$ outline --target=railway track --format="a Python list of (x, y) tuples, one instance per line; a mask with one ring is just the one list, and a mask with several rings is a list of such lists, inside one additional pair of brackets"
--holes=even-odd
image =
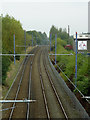
[[(63, 113), (66, 120), (68, 120), (68, 116), (65, 109), (64, 108), (64, 107), (61, 101), (58, 93), (55, 87), (51, 77), (46, 66), (46, 62), (45, 58), (43, 58), (43, 62), (47, 76), (48, 76), (48, 80), (49, 80), (52, 87), (54, 93), (56, 97), (60, 107)], [(43, 53), (45, 56), (45, 51)]]
[[(31, 92), (31, 83), (32, 77), (31, 79), (32, 73), (32, 66), (34, 59), (34, 57), (33, 57), (30, 64), (30, 72), (28, 84), (28, 100), (30, 100)], [(27, 112), (26, 119), (29, 120), (30, 116), (30, 103), (27, 103)], [(38, 49), (35, 54), (36, 56), (36, 54), (38, 51)]]
[[(22, 80), (25, 70), (26, 65), (28, 58), (27, 59), (25, 62), (24, 66), (20, 80), (19, 85), (18, 83), (18, 87), (14, 101), (15, 99), (16, 101), (20, 90), (20, 85), (21, 87)], [(9, 120), (11, 120), (11, 119), (13, 115), (13, 111), (14, 113), (16, 103), (14, 102), (12, 106), (13, 108), (12, 110), (11, 108), (10, 117), (9, 115)]]
[[(73, 94), (69, 88), (67, 86), (64, 81), (59, 75), (57, 71), (55, 69), (53, 65), (52, 67), (51, 61), (50, 61), (47, 53), (49, 52), (44, 52), (45, 57), (44, 62), (45, 64), (43, 65), (47, 64), (49, 66), (46, 66), (47, 72), (47, 73), (50, 77), (51, 74), (51, 79), (54, 85), (54, 88), (55, 86), (57, 92), (59, 97), (61, 100), (62, 105), (63, 105), (62, 109), (66, 119), (71, 118), (78, 118), (76, 117), (83, 119), (83, 118), (88, 119), (89, 119), (89, 117), (85, 110), (74, 95)], [(46, 48), (45, 51), (48, 51)], [(62, 92), (59, 91), (63, 91), (63, 95)]]
[[(29, 99), (30, 101), (30, 96), (31, 80), (31, 76), (32, 66), (33, 62), (32, 62), (34, 58), (32, 55), (31, 58), (28, 56), (27, 55), (23, 63), (22, 71), (20, 71), (20, 75), (19, 79), (20, 79), (17, 84), (17, 89), (15, 95), (16, 96), (11, 99), (15, 100), (24, 99)], [(29, 118), (29, 114), (30, 110), (29, 108), (30, 104), (29, 106), (30, 103), (12, 103), (14, 104), (9, 103), (9, 105), (5, 105), (10, 108), (12, 109), (10, 109), (6, 112), (5, 110), (5, 115), (3, 112), (2, 116), (3, 114), (3, 118), (8, 118), (10, 120), (13, 118), (26, 118), (28, 120)], [(34, 49), (29, 53), (32, 53), (37, 54), (35, 53), (39, 50), (35, 48), (36, 49)], [(25, 71), (28, 71), (28, 73), (27, 76), (28, 76), (26, 79)], [(9, 96), (8, 98), (9, 94), (9, 92), (7, 96), (6, 98), (9, 99), (11, 98)], [(23, 83), (26, 82), (25, 86), (24, 85)], [(17, 115), (18, 111), (20, 111), (19, 114), (18, 113)], [(5, 106), (4, 104), (3, 109)], [(24, 93), (22, 92), (23, 90), (24, 92)], [(24, 80), (27, 79), (26, 81)], [(25, 94), (26, 91), (26, 96)], [(10, 92), (12, 91), (8, 91)], [(26, 86), (26, 89), (25, 87)], [(23, 113), (20, 113), (21, 112)]]
[[(39, 57), (39, 61), (38, 64), (39, 62), (38, 67), (39, 65), (38, 69), (39, 67), (40, 78), (42, 90), (44, 100), (45, 106), (47, 117), (49, 119), (53, 117), (52, 113), (53, 114), (54, 113), (54, 109), (53, 108), (53, 113), (50, 107), (49, 106), (48, 99), (50, 99), (46, 97), (51, 97), (46, 94), (47, 92), (45, 91), (47, 91), (45, 86), (45, 82), (43, 81), (45, 81), (43, 76), (42, 73), (41, 69), (41, 65), (40, 64), (42, 60), (43, 62), (43, 66), (45, 70), (45, 72), (47, 76), (48, 79), (46, 80), (49, 81), (50, 85), (48, 89), (52, 89), (52, 93), (53, 92), (55, 97), (53, 97), (54, 99), (54, 103), (59, 104), (59, 109), (56, 111), (61, 114), (58, 114), (58, 117), (57, 114), (53, 116), (55, 117), (53, 118), (57, 118), (57, 117), (61, 118), (63, 116), (63, 118), (66, 118), (64, 119), (68, 120), (68, 117), (66, 112), (60, 99), (55, 87), (48, 72), (47, 67), (46, 68), (47, 64), (45, 62), (45, 54), (46, 50), (42, 50)], [(61, 115), (62, 113), (63, 115)]]
[[(36, 102), (32, 103), (12, 103), (14, 104), (9, 103), (9, 104), (5, 106), (12, 109), (7, 110), (6, 115), (4, 113), (3, 116), (5, 115), (5, 118), (9, 118), (9, 120), (15, 118), (24, 118), (28, 120), (28, 119), (33, 118), (45, 118), (49, 119), (56, 118), (62, 118), (67, 120), (70, 118), (81, 118), (82, 115), (85, 117), (86, 115), (85, 111), (80, 108), (79, 109), (76, 107), (80, 105), (76, 103), (78, 102), (74, 100), (75, 104), (72, 102), (75, 97), (74, 98), (70, 92), (70, 90), (67, 94), (67, 90), (66, 88), (66, 92), (63, 87), (63, 83), (61, 83), (61, 81), (58, 77), (55, 76), (56, 72), (52, 69), (48, 60), (48, 53), (47, 48), (43, 46), (44, 47), (38, 47), (38, 48), (33, 50), (31, 53), (34, 53), (34, 58), (33, 56), (29, 57), (27, 56), (23, 64), (23, 66), (21, 70), (17, 80), (15, 84), (14, 82), (15, 87), (12, 87), (9, 94), (8, 93), (7, 99), (13, 99), (17, 100), (21, 99), (36, 100)], [(69, 93), (70, 95), (72, 97), (69, 97), (69, 95), (66, 95)], [(15, 89), (15, 91), (12, 90)], [(72, 112), (73, 110), (74, 114)], [(67, 98), (67, 102), (66, 100)], [(80, 113), (81, 115), (79, 115)], [(60, 80), (60, 83), (59, 81)]]
[(50, 115), (49, 111), (48, 104), (47, 100), (44, 86), (43, 79), (41, 71), (40, 60), (42, 52), (42, 50), (39, 54), (41, 55), (39, 55), (38, 64), (38, 69), (40, 77), (40, 80), (42, 91), (44, 101), (46, 113), (48, 119), (50, 119)]

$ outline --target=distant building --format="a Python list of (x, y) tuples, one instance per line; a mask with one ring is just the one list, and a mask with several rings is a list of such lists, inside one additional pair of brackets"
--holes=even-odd
[[(79, 34), (77, 35), (77, 39), (78, 43), (77, 41), (77, 47), (78, 53), (81, 53), (86, 52), (90, 53), (90, 33), (81, 33), (83, 34)], [(73, 46), (74, 51), (76, 51), (76, 35), (74, 35), (74, 39)]]
[(88, 33), (90, 33), (90, 0), (88, 3)]
[[(88, 3), (88, 33), (84, 33), (80, 34), (77, 35), (77, 42), (78, 40), (77, 47), (78, 53), (88, 52), (90, 55), (90, 0)], [(76, 51), (76, 35), (72, 36), (74, 37), (73, 46), (74, 51)]]

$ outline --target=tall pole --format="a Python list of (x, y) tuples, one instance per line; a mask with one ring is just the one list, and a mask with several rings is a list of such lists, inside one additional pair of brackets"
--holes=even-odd
[(51, 45), (52, 33), (50, 33), (50, 53), (51, 51)]
[(88, 33), (90, 33), (90, 0), (88, 3)]
[(14, 65), (15, 63), (15, 33), (13, 37), (14, 37)]
[(25, 41), (25, 54), (26, 52), (26, 31), (24, 31), (24, 35)]
[(56, 56), (57, 44), (57, 34), (55, 34), (55, 66), (56, 64)]
[(70, 33), (70, 28), (68, 24), (68, 38)]
[(36, 37), (36, 43), (38, 46), (37, 35)]
[(75, 64), (75, 86), (77, 86), (77, 31), (76, 33), (76, 51)]
[(70, 28), (68, 24), (68, 26), (68, 43), (69, 45), (69, 40)]
[(32, 35), (32, 48), (33, 46), (33, 33)]

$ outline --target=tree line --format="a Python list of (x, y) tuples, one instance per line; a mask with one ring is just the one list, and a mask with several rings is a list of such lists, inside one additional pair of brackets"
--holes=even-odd
[(67, 32), (66, 28), (62, 29), (63, 28), (58, 28), (60, 29), (56, 28), (53, 24), (52, 27), (50, 28), (49, 37), (50, 40), (50, 34), (52, 34), (52, 41), (55, 40), (55, 34), (57, 34), (57, 38), (59, 38), (65, 41), (66, 41), (67, 44), (73, 45), (72, 37), (70, 36), (69, 35)]
[[(22, 23), (21, 25), (20, 21), (16, 20), (14, 17), (7, 15), (4, 17), (3, 18), (3, 14), (1, 17), (2, 21), (2, 53), (5, 54), (13, 54), (14, 52), (14, 42), (13, 37), (15, 33), (15, 51), (17, 54), (24, 53), (25, 49), (24, 47), (18, 47), (21, 46), (25, 46), (25, 31), (22, 27)], [(32, 46), (32, 39), (33, 39), (33, 45), (39, 44), (37, 45), (47, 43), (46, 40), (47, 42), (47, 36), (45, 32), (44, 33), (38, 32), (34, 30), (35, 31), (26, 31), (26, 46)], [(2, 84), (5, 85), (5, 81), (7, 76), (7, 72), (9, 67), (11, 63), (12, 61), (13, 63), (13, 56), (3, 56), (2, 59)], [(20, 60), (20, 56), (15, 58), (18, 60)], [(32, 34), (33, 34), (33, 38), (32, 38)]]

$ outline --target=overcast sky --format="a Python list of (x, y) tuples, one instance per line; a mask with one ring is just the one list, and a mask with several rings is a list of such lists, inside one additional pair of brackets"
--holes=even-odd
[(87, 32), (88, 32), (88, 0), (42, 0), (42, 2), (39, 0), (4, 0), (0, 0), (0, 9), (1, 13), (0, 14), (3, 14), (4, 16), (7, 14), (14, 17), (16, 19), (21, 21), (23, 29), (28, 30), (35, 30), (43, 32), (45, 31), (47, 34), (48, 36), (49, 32), (49, 31), (52, 25), (54, 25), (58, 28), (62, 27), (63, 28), (67, 28), (68, 25), (70, 25), (70, 34), (74, 34), (77, 30), (78, 33)]

